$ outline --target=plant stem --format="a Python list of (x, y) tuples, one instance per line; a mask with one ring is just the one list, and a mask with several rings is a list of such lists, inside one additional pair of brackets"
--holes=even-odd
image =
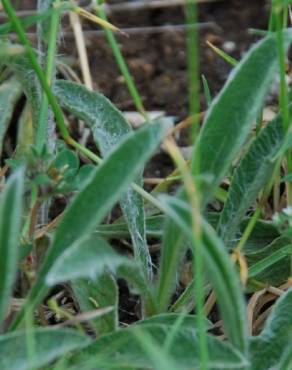
[[(137, 110), (147, 119), (147, 114), (145, 110), (143, 105), (142, 100), (127, 66), (120, 49), (115, 36), (109, 28), (104, 30), (110, 46), (113, 52), (115, 58), (120, 70), (124, 77), (129, 91), (131, 95)], [(105, 12), (100, 3), (100, 0), (97, 0), (97, 6), (96, 11), (99, 17), (107, 22), (107, 17)]]
[(204, 292), (203, 269), (203, 262), (202, 247), (203, 249), (200, 207), (200, 196), (192, 177), (191, 173), (177, 146), (174, 141), (167, 139), (165, 142), (165, 146), (176, 164), (181, 174), (187, 194), (188, 201), (190, 202), (192, 209), (192, 224), (193, 236), (191, 242), (192, 242), (193, 256), (194, 284), (193, 290), (195, 298), (196, 306), (198, 330), (200, 361), (200, 370), (208, 370), (208, 353), (205, 318), (204, 307), (204, 298), (205, 300)]
[[(282, 113), (283, 121), (283, 126), (287, 136), (288, 132), (289, 134), (290, 122), (289, 101), (287, 85), (286, 80), (285, 61), (286, 55), (285, 50), (283, 30), (283, 22), (282, 11), (284, 10), (284, 15), (286, 14), (285, 10), (282, 6), (281, 0), (275, 0), (273, 10), (275, 15), (276, 33), (278, 53), (279, 64), (280, 70), (280, 108)], [(286, 185), (287, 189), (287, 204), (290, 205), (292, 204), (292, 183), (288, 181)], [(292, 173), (292, 161), (291, 150), (288, 150), (286, 157), (288, 173)], [(292, 275), (292, 240), (291, 242), (291, 249), (290, 272), (291, 277)]]
[[(49, 42), (48, 47), (46, 68), (45, 75), (49, 84), (51, 85), (53, 78), (56, 52), (58, 31), (59, 27), (59, 12), (53, 12), (51, 16), (50, 31)], [(41, 151), (46, 144), (47, 138), (47, 124), (49, 112), (49, 103), (47, 95), (44, 92), (42, 95), (42, 99), (39, 116), (39, 120), (37, 133), (36, 144), (38, 150)]]
[(14, 28), (18, 35), (19, 39), (24, 46), (26, 50), (28, 57), (37, 76), (39, 80), (40, 84), (42, 88), (46, 94), (49, 102), (51, 106), (57, 122), (60, 131), (65, 141), (70, 137), (69, 133), (65, 124), (64, 118), (60, 107), (53, 93), (52, 92), (45, 76), (42, 69), (38, 63), (37, 58), (34, 51), (29, 42), (26, 36), (23, 28), (19, 20), (16, 15), (14, 10), (9, 0), (2, 0), (3, 7), (7, 14)]
[(188, 26), (187, 31), (187, 64), (188, 72), (189, 94), (189, 113), (194, 121), (192, 125), (193, 131), (193, 139), (195, 139), (198, 133), (199, 129), (197, 118), (197, 114), (199, 111), (199, 75), (198, 71), (199, 67), (198, 62), (198, 32), (196, 26), (198, 20), (196, 0), (187, 0), (186, 7), (186, 21)]
[(249, 220), (249, 221), (238, 244), (235, 249), (238, 251), (241, 251), (245, 245), (246, 242), (251, 234), (252, 231), (261, 214), (261, 209), (262, 208), (258, 207), (252, 216)]
[[(194, 276), (195, 283), (194, 290), (198, 320), (199, 351), (200, 355), (200, 370), (208, 370), (208, 351), (205, 322), (204, 305), (203, 267), (203, 261), (202, 250), (203, 246), (202, 237), (200, 207), (200, 190), (197, 181), (193, 180), (192, 175), (197, 175), (199, 174), (200, 158), (196, 158), (196, 162), (192, 168), (195, 170), (191, 173), (185, 163), (180, 160), (180, 151), (173, 151), (178, 154), (174, 157), (183, 177), (187, 194), (193, 210), (192, 215), (193, 235), (192, 242), (194, 258), (193, 260)], [(199, 74), (198, 31), (196, 27), (198, 19), (198, 13), (196, 0), (187, 0), (186, 7), (186, 21), (188, 26), (187, 31), (187, 57), (188, 71), (189, 93), (189, 115), (194, 118), (193, 125), (193, 141), (196, 139), (199, 131), (198, 118), (197, 114), (200, 110), (199, 101), (199, 87), (200, 83)]]

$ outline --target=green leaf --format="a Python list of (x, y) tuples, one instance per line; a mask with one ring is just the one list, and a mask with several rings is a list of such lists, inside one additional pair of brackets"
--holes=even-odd
[[(251, 48), (244, 58), (233, 71), (224, 87), (212, 104), (205, 119), (202, 129), (196, 142), (193, 154), (192, 167), (193, 172), (196, 173), (199, 167), (200, 175), (211, 175), (213, 180), (210, 186), (201, 189), (203, 205), (211, 198), (220, 182), (226, 174), (232, 162), (247, 138), (257, 117), (274, 76), (277, 69), (278, 61), (277, 44), (275, 35), (270, 35)], [(287, 32), (285, 35), (287, 47), (291, 40), (292, 32)]]
[[(132, 129), (121, 113), (106, 97), (96, 92), (93, 92), (78, 84), (60, 80), (56, 82), (54, 91), (59, 100), (61, 105), (63, 106), (77, 117), (85, 122), (92, 130), (95, 142), (105, 158), (110, 152)], [(147, 271), (151, 271), (151, 259), (147, 244), (145, 229), (145, 223), (144, 204), (143, 199), (140, 194), (136, 193), (133, 189), (129, 188), (125, 195), (120, 200), (122, 210), (131, 234), (135, 255), (137, 259), (141, 261)], [(142, 172), (141, 170), (136, 179), (136, 183), (141, 187), (143, 182)]]
[[(246, 315), (245, 304), (241, 287), (238, 275), (222, 242), (213, 229), (209, 224), (203, 221), (202, 226), (202, 234), (204, 248), (202, 250), (204, 260), (204, 264), (207, 271), (208, 277), (214, 289), (222, 316), (226, 332), (232, 344), (242, 352), (246, 352), (247, 343), (246, 320)], [(168, 215), (183, 234), (191, 240), (193, 231), (191, 220), (191, 209), (186, 203), (176, 198), (167, 196), (163, 196), (161, 199)]]
[(83, 241), (78, 240), (67, 248), (63, 253), (59, 255), (52, 267), (47, 274), (46, 279), (47, 286), (52, 286), (62, 282), (66, 282), (80, 278), (89, 278), (94, 280), (107, 271), (115, 273), (121, 265), (129, 265), (134, 264), (130, 259), (115, 252), (106, 241), (99, 237), (93, 235), (84, 239)]
[(220, 217), (218, 228), (218, 232), (225, 244), (231, 248), (233, 239), (238, 229), (239, 225), (247, 210), (256, 199), (259, 192), (265, 185), (272, 175), (275, 163), (273, 159), (281, 147), (284, 137), (284, 132), (282, 126), (282, 120), (280, 116), (265, 127), (260, 133), (251, 145), (250, 149), (241, 161), (234, 173), (231, 184), (228, 191), (228, 197)]
[[(125, 238), (129, 237), (129, 231), (126, 223), (121, 221), (117, 222), (110, 224), (102, 224), (97, 227), (96, 231), (98, 235), (110, 238)], [(146, 235), (149, 237), (161, 237), (163, 234), (163, 224), (166, 218), (162, 215), (157, 216), (151, 216), (146, 218)]]
[[(171, 326), (175, 324), (176, 322), (182, 318), (180, 325), (181, 328), (185, 327), (188, 328), (192, 327), (196, 327), (197, 323), (197, 316), (193, 315), (186, 314), (170, 313), (161, 313), (163, 314), (156, 315), (137, 322), (133, 325), (150, 325), (154, 324), (167, 325)], [(206, 319), (206, 325), (208, 329), (211, 329), (213, 325), (210, 321)]]
[(20, 97), (22, 90), (20, 83), (14, 78), (10, 78), (10, 79), (6, 81), (0, 85), (0, 156), (3, 148), (3, 141), (11, 120), (15, 106)]
[[(261, 283), (276, 286), (278, 286), (285, 282), (288, 278), (290, 273), (290, 260), (291, 248), (289, 248), (290, 240), (284, 237), (278, 237), (268, 245), (262, 248), (258, 248), (252, 252), (247, 252), (246, 256), (249, 267), (249, 277)], [(248, 291), (257, 290), (259, 285), (254, 285), (252, 279), (248, 285)]]
[[(199, 368), (199, 356), (197, 332), (194, 328), (184, 326), (178, 330), (169, 346), (168, 351), (164, 347), (167, 342), (168, 335), (173, 326), (165, 323), (157, 324), (153, 324), (146, 325), (133, 325), (126, 329), (118, 331), (112, 334), (100, 337), (80, 354), (74, 355), (71, 362), (75, 365), (74, 368), (82, 364), (82, 368), (90, 368), (90, 365), (102, 364), (99, 368), (106, 369), (121, 369), (125, 368), (142, 369), (157, 369), (155, 362), (152, 356), (143, 347), (137, 339), (140, 337), (144, 337), (159, 349), (161, 356), (165, 356), (170, 362), (176, 364), (175, 368), (182, 370), (194, 370)], [(208, 346), (210, 350), (209, 369), (241, 369), (247, 363), (241, 354), (229, 345), (211, 336), (208, 336)]]
[(284, 354), (286, 355), (287, 351), (291, 348), (292, 330), (292, 289), (290, 289), (279, 298), (273, 309), (260, 336), (251, 338), (250, 343), (252, 370), (265, 370), (274, 368), (279, 362)]
[(265, 270), (284, 258), (290, 256), (291, 252), (291, 245), (288, 244), (283, 247), (277, 251), (265, 258), (259, 261), (249, 268), (249, 277), (251, 278), (255, 278), (261, 273)]
[(18, 257), (19, 240), (21, 224), (22, 210), (22, 198), (24, 186), (24, 173), (23, 169), (18, 169), (9, 179), (0, 197), (0, 280), (0, 323), (5, 319), (8, 309), (13, 286), (16, 277)]
[[(38, 279), (32, 290), (30, 295), (27, 301), (27, 305), (34, 307), (41, 301), (46, 294), (48, 290), (44, 285), (44, 281), (47, 273), (63, 252), (74, 243), (81, 241), (93, 232), (98, 225), (126, 190), (131, 182), (151, 155), (167, 130), (168, 124), (161, 122), (143, 128), (135, 133), (130, 133), (102, 164), (95, 170), (90, 179), (83, 189), (75, 198), (72, 203), (67, 209), (57, 230), (52, 244), (48, 252), (39, 274)], [(15, 323), (14, 328), (23, 318), (24, 310), (22, 310)]]
[[(0, 366), (1, 370), (25, 370), (38, 369), (63, 355), (76, 349), (84, 347), (90, 343), (90, 339), (87, 337), (72, 330), (56, 330), (45, 328), (47, 329), (40, 329), (24, 331), (20, 331), (0, 336)], [(31, 343), (27, 343), (29, 338)], [(28, 348), (30, 344), (31, 344), (32, 348)]]
[[(65, 11), (71, 8), (72, 6), (73, 5), (69, 4), (64, 3), (66, 4), (61, 4), (57, 7), (59, 8), (52, 7), (52, 8), (42, 12), (29, 16), (21, 18), (20, 21), (22, 25), (22, 27), (27, 28), (37, 23), (38, 22), (45, 20), (51, 16), (54, 12), (60, 12)], [(10, 33), (14, 31), (14, 28), (10, 21), (6, 23), (0, 25), (0, 35), (5, 35)]]
[(71, 285), (81, 311), (86, 312), (99, 308), (109, 307), (113, 307), (113, 311), (99, 317), (90, 320), (96, 329), (98, 334), (102, 334), (109, 333), (116, 330), (118, 327), (118, 288), (115, 279), (111, 274), (107, 272), (100, 276), (99, 276), (93, 280), (80, 279), (73, 281)]

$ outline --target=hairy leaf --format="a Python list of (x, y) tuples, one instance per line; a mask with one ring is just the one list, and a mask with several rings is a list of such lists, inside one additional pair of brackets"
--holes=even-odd
[(18, 257), (19, 240), (22, 214), (22, 199), (24, 184), (24, 173), (23, 169), (19, 169), (10, 177), (0, 197), (0, 280), (0, 324), (7, 314), (14, 281), (16, 277)]
[[(198, 340), (196, 330), (191, 327), (183, 327), (175, 333), (174, 337), (169, 346), (168, 350), (163, 346), (166, 344), (168, 335), (173, 326), (165, 323), (151, 324), (147, 325), (133, 325), (124, 330), (120, 330), (115, 333), (98, 338), (95, 342), (84, 350), (82, 354), (78, 354), (72, 358), (72, 363), (90, 369), (90, 365), (103, 364), (99, 367), (103, 369), (121, 369), (125, 368), (142, 369), (156, 369), (155, 360), (143, 346), (139, 341), (139, 337), (144, 337), (159, 350), (160, 356), (165, 356), (171, 363), (176, 364), (175, 368), (182, 370), (197, 369), (199, 366), (200, 360)], [(247, 362), (236, 350), (229, 345), (211, 336), (208, 336), (208, 346), (210, 350), (209, 369), (241, 369)]]
[[(83, 86), (71, 82), (59, 80), (56, 84), (54, 91), (61, 104), (78, 118), (83, 120), (92, 130), (95, 142), (103, 155), (105, 158), (110, 152), (132, 129), (121, 113), (106, 97), (96, 92), (90, 91)], [(120, 203), (132, 238), (135, 255), (143, 264), (146, 270), (151, 269), (151, 260), (147, 245), (145, 226), (145, 219), (143, 197), (130, 188), (121, 199)], [(136, 179), (137, 184), (142, 185), (142, 170)]]
[[(203, 238), (203, 246), (202, 251), (204, 259), (204, 264), (208, 274), (208, 277), (215, 291), (219, 306), (223, 319), (225, 328), (231, 342), (240, 351), (245, 352), (247, 345), (246, 316), (244, 299), (241, 289), (239, 278), (222, 242), (210, 225), (204, 221), (202, 224)], [(191, 240), (193, 231), (191, 219), (192, 215), (190, 207), (187, 206), (186, 203), (178, 199), (164, 196), (161, 199), (169, 216), (177, 226), (182, 233)]]
[(16, 332), (0, 336), (0, 366), (1, 370), (25, 370), (38, 369), (63, 355), (76, 349), (84, 347), (90, 343), (90, 339), (87, 337), (73, 330), (63, 329), (55, 330), (42, 328), (42, 329), (23, 331), (16, 331)]
[(275, 163), (274, 158), (281, 147), (284, 137), (284, 132), (282, 126), (282, 121), (281, 117), (277, 117), (274, 121), (267, 125), (259, 134), (252, 144), (249, 150), (240, 163), (233, 176), (231, 184), (228, 191), (228, 197), (220, 217), (218, 228), (218, 232), (227, 247), (231, 247), (233, 239), (238, 229), (239, 225), (247, 210), (256, 199), (259, 192), (267, 182), (272, 174)]
[[(103, 163), (95, 171), (90, 177), (89, 181), (67, 209), (61, 222), (57, 229), (54, 239), (43, 264), (36, 283), (33, 288), (27, 301), (27, 305), (34, 307), (38, 304), (45, 295), (48, 290), (44, 285), (44, 281), (47, 273), (62, 253), (75, 242), (82, 241), (93, 232), (98, 225), (126, 190), (130, 183), (153, 152), (168, 128), (167, 124), (161, 122), (160, 124), (150, 125), (134, 133), (128, 135)], [(23, 309), (15, 322), (14, 327), (23, 319)]]
[[(193, 154), (192, 166), (193, 172), (197, 174), (198, 168), (201, 175), (211, 175), (213, 180), (210, 186), (207, 186), (202, 189), (202, 199), (204, 204), (211, 198), (216, 188), (225, 175), (233, 160), (244, 143), (261, 108), (277, 68), (278, 61), (277, 44), (275, 35), (269, 35), (254, 46), (232, 72), (226, 84), (218, 96), (214, 99), (206, 117), (203, 127), (196, 142)], [(292, 32), (285, 33), (287, 47), (291, 41)]]
[(82, 241), (78, 240), (64, 251), (55, 262), (47, 274), (46, 281), (50, 287), (59, 283), (77, 279), (80, 278), (89, 278), (94, 280), (107, 271), (114, 273), (118, 270), (121, 265), (129, 265), (134, 264), (130, 259), (115, 252), (106, 241), (99, 237), (95, 236), (91, 236)]
[[(291, 348), (292, 332), (292, 288), (279, 298), (272, 311), (260, 336), (251, 338), (250, 344), (251, 356), (252, 370), (263, 370), (274, 369), (281, 359)], [(286, 358), (284, 362), (288, 361)]]

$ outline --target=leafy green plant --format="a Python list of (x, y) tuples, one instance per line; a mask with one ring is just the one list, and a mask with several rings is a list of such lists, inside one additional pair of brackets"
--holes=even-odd
[[(209, 108), (202, 127), (195, 135), (193, 155), (189, 166), (183, 159), (169, 131), (172, 123), (167, 117), (146, 123), (135, 132), (119, 110), (102, 94), (88, 90), (82, 85), (56, 78), (55, 64), (59, 19), (63, 11), (74, 11), (75, 6), (66, 2), (40, 1), (37, 15), (19, 20), (9, 0), (2, 2), (10, 21), (0, 27), (0, 49), (2, 73), (0, 92), (0, 152), (2, 156), (0, 208), (0, 324), (0, 361), (1, 369), (153, 369), (291, 369), (291, 359), (292, 291), (289, 287), (291, 272), (291, 175), (290, 98), (285, 84), (284, 55), (292, 40), (291, 30), (283, 30), (282, 18), (288, 4), (275, 1), (268, 34), (251, 48), (241, 62), (233, 63), (235, 68), (219, 95), (212, 100), (206, 77), (202, 80)], [(162, 142), (174, 160), (181, 182), (176, 195), (149, 193), (143, 187), (143, 168)], [(280, 70), (280, 107), (278, 116), (271, 122), (254, 128), (273, 79)], [(91, 150), (72, 138), (63, 110), (86, 124), (92, 133), (96, 148)], [(25, 108), (18, 118), (19, 129), (14, 156), (7, 158), (4, 143), (18, 101), (24, 93), (26, 101)], [(269, 315), (263, 329), (254, 333), (250, 320), (252, 303), (267, 291), (281, 295), (278, 300), (268, 298), (257, 313), (265, 315), (267, 303)], [(136, 301), (135, 322), (121, 328), (119, 309), (123, 310), (123, 302), (119, 301), (122, 281)], [(139, 96), (110, 29), (107, 36), (139, 110), (145, 113)], [(191, 95), (198, 91), (197, 61), (193, 42), (198, 37), (191, 28), (188, 35), (190, 84)], [(39, 224), (47, 204), (54, 204), (59, 196), (68, 201), (64, 211), (44, 225)], [(29, 44), (24, 28), (37, 22), (42, 29), (38, 52)], [(177, 284), (187, 255), (194, 263), (189, 285), (183, 290)], [(209, 212), (218, 188), (224, 193), (220, 212)], [(219, 329), (227, 340), (222, 341), (218, 335), (218, 328), (205, 313), (209, 309), (223, 322)], [(161, 254), (157, 263), (151, 252), (152, 237), (159, 242)], [(197, 18), (193, 1), (188, 1), (187, 11), (189, 24)], [(74, 313), (58, 301), (58, 295), (65, 290)], [(118, 203), (122, 214), (107, 223), (107, 218)], [(12, 29), (18, 33), (20, 44), (6, 41)], [(283, 198), (286, 208), (278, 210), (283, 182), (286, 186)], [(101, 23), (107, 27), (104, 10), (98, 7)], [(196, 113), (198, 103), (190, 100), (191, 115)], [(59, 133), (57, 142), (52, 131), (55, 119)], [(46, 64), (39, 56), (40, 50), (48, 55)], [(127, 239), (129, 251), (123, 250), (123, 239)], [(42, 21), (49, 25), (49, 33), (44, 32)], [(253, 294), (247, 308), (246, 293)], [(281, 181), (281, 171), (286, 173)], [(70, 324), (71, 329), (61, 328)]]

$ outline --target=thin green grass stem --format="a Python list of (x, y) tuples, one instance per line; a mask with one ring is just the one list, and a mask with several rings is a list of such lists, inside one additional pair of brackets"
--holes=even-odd
[[(288, 134), (290, 126), (289, 98), (288, 94), (288, 90), (286, 80), (286, 55), (284, 42), (283, 27), (283, 16), (287, 15), (285, 9), (281, 5), (281, 0), (274, 0), (274, 6), (273, 11), (275, 15), (276, 32), (278, 53), (280, 73), (280, 96), (279, 100), (280, 104), (280, 109), (282, 113), (284, 131)], [(290, 206), (292, 203), (292, 183), (288, 181), (287, 184), (287, 204)], [(288, 150), (286, 157), (288, 173), (292, 173), (292, 161), (291, 150)], [(290, 272), (291, 277), (292, 275), (292, 241), (291, 243), (291, 249)]]
[(44, 73), (42, 69), (38, 63), (37, 58), (35, 52), (31, 46), (29, 41), (21, 24), (9, 0), (2, 0), (2, 5), (8, 16), (18, 36), (20, 41), (26, 49), (27, 55), (36, 74), (39, 80), (40, 84), (42, 88), (46, 94), (55, 116), (58, 127), (64, 139), (67, 140), (70, 136), (66, 126), (62, 112), (60, 107), (54, 95), (51, 90), (48, 82)]
[[(57, 40), (59, 27), (60, 13), (58, 12), (52, 12), (51, 19), (49, 37), (48, 47), (46, 68), (45, 75), (47, 79), (49, 85), (51, 85), (53, 78), (55, 64), (55, 60), (57, 45)], [(41, 151), (46, 144), (47, 138), (47, 126), (49, 111), (49, 103), (47, 95), (43, 92), (42, 96), (37, 133), (36, 142), (37, 150)]]
[(197, 6), (194, 0), (188, 0), (186, 4), (186, 12), (187, 34), (187, 60), (188, 78), (189, 100), (189, 112), (194, 121), (191, 126), (193, 129), (193, 140), (195, 139), (198, 133), (199, 129), (197, 114), (199, 111), (199, 80), (198, 45), (198, 31), (196, 26), (198, 18), (197, 10)]
[[(142, 100), (139, 93), (134, 81), (130, 73), (117, 41), (115, 36), (110, 29), (104, 29), (109, 44), (111, 48), (117, 63), (123, 76), (124, 77), (130, 94), (133, 100), (137, 110), (143, 115), (147, 121), (147, 114), (143, 105)], [(100, 3), (100, 0), (97, 0), (97, 6), (96, 11), (99, 17), (104, 20), (107, 20), (107, 16)]]
[[(199, 45), (197, 24), (198, 20), (198, 12), (196, 0), (188, 0), (186, 4), (186, 22), (188, 26), (187, 31), (187, 64), (188, 72), (189, 94), (189, 116), (194, 117), (192, 137), (194, 142), (198, 135), (199, 129), (198, 121), (196, 121), (197, 114), (200, 110), (199, 95), (200, 78), (199, 77), (199, 56), (198, 45)], [(192, 243), (194, 256), (193, 260), (194, 278), (194, 293), (196, 306), (198, 330), (199, 349), (200, 357), (200, 370), (208, 370), (208, 352), (206, 331), (204, 307), (203, 265), (203, 259), (202, 250), (203, 246), (200, 219), (193, 213), (192, 220), (194, 230)], [(199, 197), (200, 191), (200, 187), (194, 184), (194, 193), (190, 192), (190, 201), (193, 205), (193, 211), (200, 212), (200, 201)], [(193, 167), (194, 171), (193, 176), (199, 174), (200, 162), (200, 158), (195, 158), (196, 162)], [(186, 189), (188, 192), (188, 185)]]

